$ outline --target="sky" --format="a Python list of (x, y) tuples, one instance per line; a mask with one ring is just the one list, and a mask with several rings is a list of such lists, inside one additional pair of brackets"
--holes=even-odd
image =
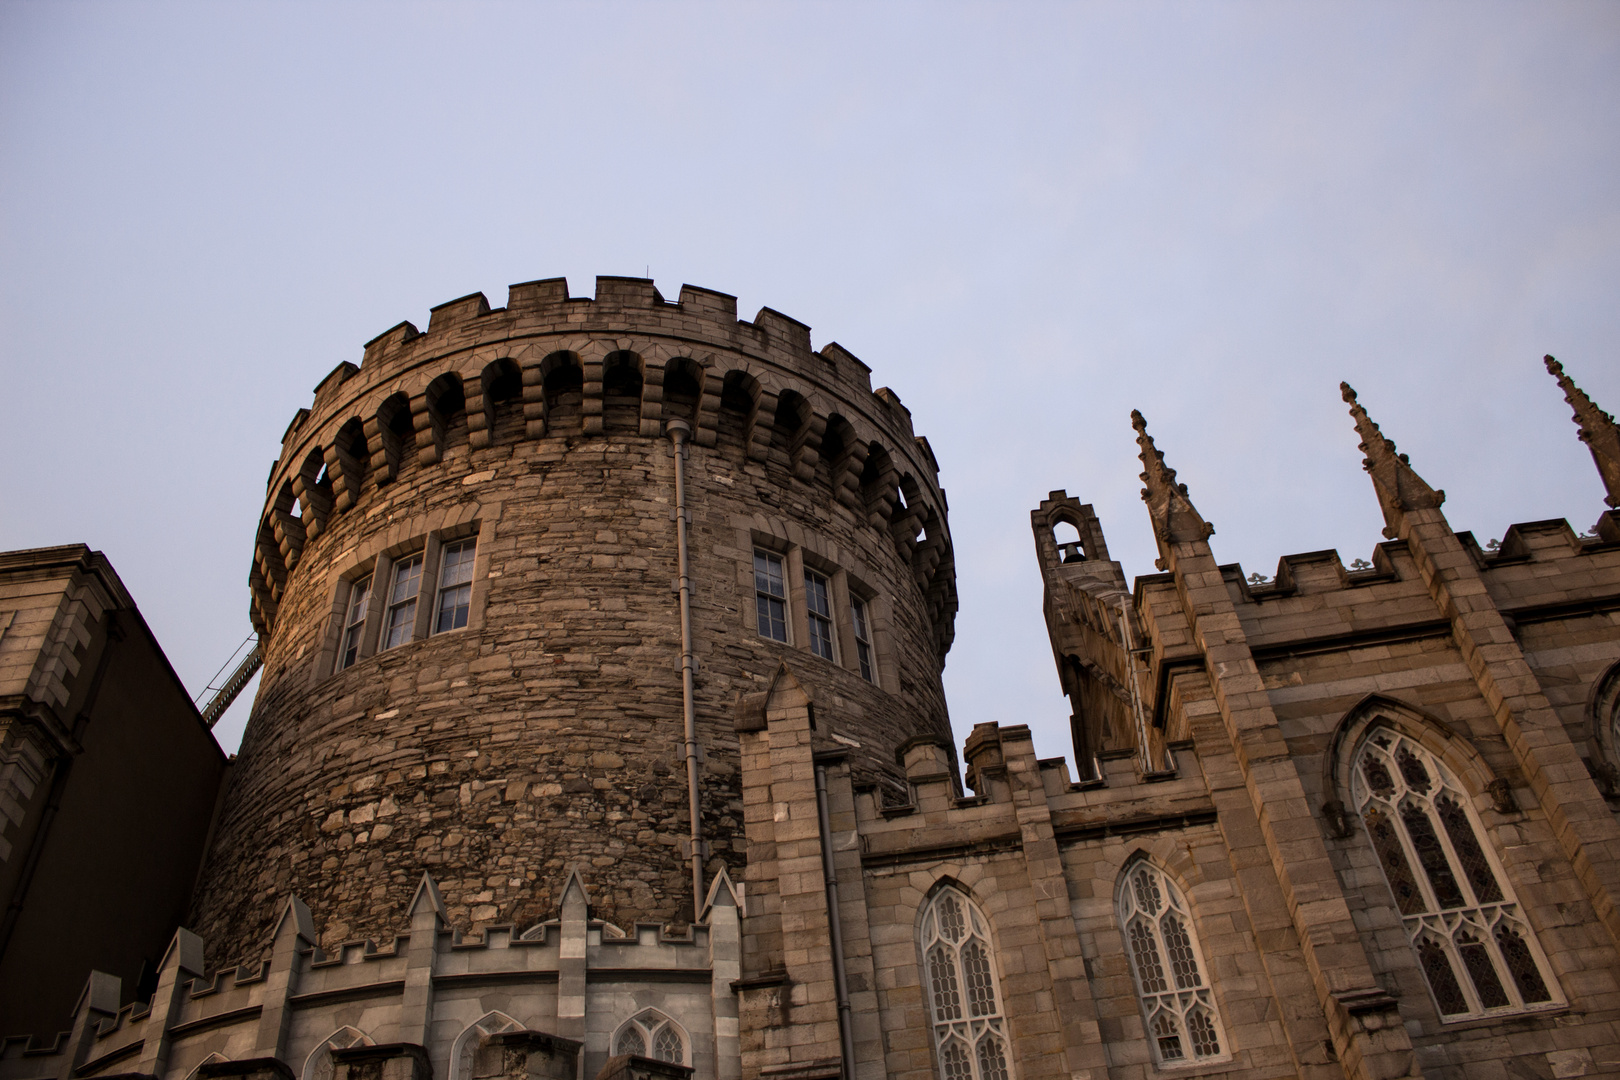
[[(1620, 11), (1613, 3), (1033, 3), (153, 4), (6, 1), (0, 22), (0, 550), (82, 542), (107, 553), (188, 688), (198, 693), (249, 633), (246, 577), (266, 476), (285, 427), (325, 374), (391, 325), (478, 289), (499, 307), (510, 283), (566, 275), (573, 295), (591, 296), (596, 275), (651, 276), (670, 299), (684, 282), (736, 294), (745, 317), (767, 305), (810, 325), (815, 347), (837, 340), (899, 394), (935, 451), (948, 495), (961, 605), (944, 679), (959, 740), (978, 722), (1029, 723), (1042, 756), (1073, 755), (1046, 629), (1028, 514), (1054, 488), (1091, 502), (1128, 577), (1155, 572), (1129, 413), (1137, 407), (1215, 533), (1215, 556), (1269, 576), (1285, 554), (1336, 547), (1345, 561), (1370, 557), (1383, 523), (1337, 385), (1343, 378), (1430, 484), (1446, 490), (1448, 520), (1486, 544), (1515, 522), (1564, 517), (1582, 531), (1603, 511), (1600, 479), (1540, 358), (1550, 352), (1609, 411), (1620, 409)], [(251, 687), (215, 731), (233, 751), (247, 718)]]

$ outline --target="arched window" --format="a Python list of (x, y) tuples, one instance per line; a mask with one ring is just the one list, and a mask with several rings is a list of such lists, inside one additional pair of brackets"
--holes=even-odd
[(188, 1073), (186, 1080), (197, 1080), (199, 1073), (203, 1066), (218, 1062), (226, 1062), (230, 1060), (223, 1055), (217, 1052), (209, 1053), (209, 1055)]
[(1066, 520), (1061, 520), (1053, 526), (1053, 539), (1059, 553), (1061, 562), (1065, 563), (1086, 561), (1086, 555), (1080, 531), (1076, 525)]
[(687, 1065), (684, 1033), (676, 1023), (658, 1010), (647, 1009), (623, 1023), (614, 1035), (611, 1045), (613, 1055), (636, 1055), (679, 1065)]
[(330, 1051), (372, 1044), (372, 1040), (362, 1032), (351, 1026), (344, 1026), (327, 1037), (307, 1056), (301, 1075), (301, 1080), (331, 1080), (335, 1072), (335, 1066)]
[(463, 1031), (453, 1043), (450, 1056), (452, 1068), (450, 1080), (471, 1080), (474, 1070), (474, 1062), (482, 1039), (493, 1034), (523, 1030), (523, 1025), (501, 1012), (495, 1011), (486, 1014)]
[(986, 918), (968, 898), (952, 887), (940, 889), (925, 906), (920, 926), (920, 955), (932, 1022), (937, 1063), (942, 1080), (1008, 1080), (1012, 1075), (1007, 1028), (999, 992), (999, 978)]
[(1377, 727), (1358, 750), (1351, 779), (1351, 795), (1401, 915), (1404, 927), (1439, 1011), (1446, 1021), (1555, 1005), (1557, 991), (1543, 955), (1485, 836), (1466, 792), (1439, 759), (1414, 740), (1387, 727)]
[(1157, 1063), (1167, 1065), (1222, 1058), (1227, 1052), (1224, 1034), (1189, 908), (1173, 882), (1155, 866), (1140, 858), (1126, 866), (1116, 890), (1116, 908), (1150, 1043)]

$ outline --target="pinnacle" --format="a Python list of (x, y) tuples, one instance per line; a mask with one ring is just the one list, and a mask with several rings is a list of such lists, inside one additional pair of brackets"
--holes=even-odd
[(1612, 507), (1620, 507), (1620, 431), (1611, 415), (1602, 409), (1566, 375), (1562, 365), (1550, 354), (1543, 357), (1547, 370), (1554, 376), (1564, 393), (1566, 401), (1574, 410), (1573, 421), (1578, 426), (1580, 439), (1588, 445), (1606, 489), (1606, 503)]
[(1385, 536), (1393, 539), (1398, 533), (1398, 523), (1408, 510), (1437, 508), (1444, 502), (1444, 492), (1430, 487), (1411, 466), (1408, 455), (1399, 453), (1394, 442), (1382, 434), (1379, 426), (1359, 403), (1356, 391), (1346, 382), (1340, 382), (1342, 400), (1350, 405), (1350, 412), (1361, 440), (1359, 448), (1367, 455), (1362, 464), (1371, 477), (1386, 519)]
[(1161, 547), (1161, 569), (1165, 568), (1169, 558), (1168, 546), (1175, 543), (1206, 540), (1215, 530), (1204, 520), (1190, 501), (1186, 484), (1177, 483), (1175, 470), (1169, 467), (1146, 429), (1146, 421), (1140, 411), (1132, 410), (1132, 423), (1138, 434), (1137, 440), (1144, 469), (1140, 477), (1146, 486), (1142, 492)]

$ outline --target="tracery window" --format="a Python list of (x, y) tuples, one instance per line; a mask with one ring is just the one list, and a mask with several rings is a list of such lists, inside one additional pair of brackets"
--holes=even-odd
[(1116, 909), (1155, 1061), (1162, 1066), (1223, 1058), (1227, 1053), (1222, 1025), (1188, 906), (1173, 882), (1159, 869), (1141, 858), (1127, 865), (1116, 891)]
[(925, 907), (920, 928), (920, 954), (932, 1021), (937, 1062), (942, 1080), (1010, 1080), (1012, 1074), (1006, 1021), (999, 995), (999, 982), (987, 921), (978, 908), (955, 888), (942, 888)]
[(1468, 795), (1441, 761), (1412, 738), (1380, 726), (1358, 751), (1351, 781), (1351, 794), (1400, 912), (1404, 926), (1439, 1012), (1448, 1021), (1552, 1006), (1561, 1003), (1546, 961), (1480, 826)]
[(307, 1056), (300, 1080), (331, 1080), (335, 1072), (331, 1051), (372, 1044), (372, 1040), (362, 1032), (351, 1026), (344, 1026), (327, 1037)]
[(615, 1034), (612, 1043), (612, 1055), (636, 1055), (679, 1065), (687, 1065), (684, 1034), (672, 1019), (653, 1009), (647, 1009), (625, 1022)]
[(523, 1025), (511, 1017), (498, 1011), (493, 1011), (486, 1014), (463, 1031), (452, 1045), (450, 1060), (452, 1066), (450, 1080), (472, 1080), (476, 1055), (482, 1040), (489, 1035), (523, 1030)]

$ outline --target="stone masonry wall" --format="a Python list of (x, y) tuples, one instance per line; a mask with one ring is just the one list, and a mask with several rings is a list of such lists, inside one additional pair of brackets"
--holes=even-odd
[[(940, 674), (955, 604), (944, 507), (930, 455), (892, 394), (866, 391), (864, 366), (835, 346), (811, 354), (805, 329), (767, 310), (754, 325), (724, 319), (726, 297), (684, 289), (681, 305), (666, 304), (645, 284), (603, 279), (595, 303), (515, 286), (509, 310), (462, 302), (437, 309), (427, 335), (395, 330), (370, 346), (362, 369), (341, 368), (318, 387), (315, 412), (295, 419), (273, 475), (253, 571), (254, 613), (265, 631), (266, 668), (192, 916), (214, 962), (247, 960), (265, 946), (280, 895), (305, 897), (328, 945), (395, 925), (423, 869), (432, 870), (455, 923), (529, 922), (557, 909), (551, 886), (576, 864), (593, 880), (593, 912), (617, 924), (690, 919), (690, 876), (679, 845), (687, 832), (672, 444), (662, 431), (665, 412), (695, 426), (687, 467), (704, 814), (712, 874), (724, 864), (740, 875), (740, 786), (731, 708), (790, 656), (867, 778), (896, 785), (895, 747), (917, 733), (949, 737)], [(388, 560), (467, 535), (478, 537), (470, 625), (380, 650), (333, 675), (349, 583), (374, 568), (380, 592)], [(761, 639), (755, 627), (752, 550), (756, 543), (782, 554), (792, 589), (790, 644)], [(802, 581), (806, 565), (830, 577), (838, 607), (839, 658), (831, 663), (808, 652)], [(860, 676), (846, 611), (851, 591), (866, 598), (878, 664), (871, 683)], [(411, 424), (391, 451), (385, 404), (399, 392), (412, 401)], [(686, 366), (699, 374), (697, 395), (662, 400), (665, 373)], [(522, 395), (488, 394), (491, 367), (506, 362), (522, 373)], [(435, 411), (432, 391), (447, 372), (460, 382), (464, 405)], [(364, 430), (364, 447), (344, 443), (345, 432)], [(575, 388), (555, 371), (577, 365)]]

